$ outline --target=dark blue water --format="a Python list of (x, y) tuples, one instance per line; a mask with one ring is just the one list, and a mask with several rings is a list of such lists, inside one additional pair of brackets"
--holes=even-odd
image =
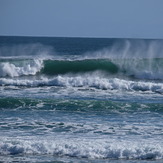
[(131, 163), (140, 162), (144, 163), (153, 161), (159, 163), (163, 161), (163, 54), (163, 40), (123, 39), (106, 39), (84, 38), (56, 38), (34, 37), (0, 37), (0, 160), (8, 162), (16, 161), (29, 162), (116, 162), (114, 163), (126, 162)]

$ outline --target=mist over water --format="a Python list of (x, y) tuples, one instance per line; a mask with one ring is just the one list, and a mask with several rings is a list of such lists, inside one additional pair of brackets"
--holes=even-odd
[(0, 37), (0, 140), (0, 160), (18, 161), (22, 160), (40, 162), (42, 157), (46, 161), (61, 161), (66, 162), (66, 158), (71, 162), (86, 162), (117, 161), (116, 162), (137, 160), (141, 162), (151, 160), (154, 162), (160, 162), (163, 158), (163, 122), (162, 124), (163, 113), (163, 40), (111, 39), (70, 38)]

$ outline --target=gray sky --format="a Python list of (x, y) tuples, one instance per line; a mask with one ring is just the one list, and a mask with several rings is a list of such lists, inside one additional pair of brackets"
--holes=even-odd
[(145, 38), (163, 38), (163, 0), (0, 0), (0, 35), (41, 36), (55, 36), (78, 37), (112, 37)]

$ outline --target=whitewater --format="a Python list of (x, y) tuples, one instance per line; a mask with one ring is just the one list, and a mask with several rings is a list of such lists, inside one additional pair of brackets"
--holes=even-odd
[(163, 161), (163, 58), (163, 40), (128, 39), (65, 38), (39, 37), (13, 37), (1, 36), (0, 39), (0, 160), (4, 162), (11, 162), (15, 161), (28, 162), (114, 162), (154, 162), (159, 163)]

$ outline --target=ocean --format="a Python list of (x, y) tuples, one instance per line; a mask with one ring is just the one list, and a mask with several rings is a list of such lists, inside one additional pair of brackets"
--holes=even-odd
[(110, 162), (113, 163), (145, 163), (150, 162), (155, 163), (159, 163), (163, 162), (163, 40), (141, 39), (95, 38), (34, 37), (1, 36), (0, 39), (0, 162), (53, 162), (102, 163)]

